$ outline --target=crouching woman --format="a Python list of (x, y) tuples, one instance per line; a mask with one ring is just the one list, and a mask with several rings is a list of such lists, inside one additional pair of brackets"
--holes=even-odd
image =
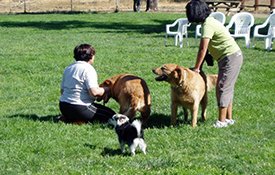
[(95, 58), (95, 49), (91, 45), (87, 44), (81, 44), (76, 46), (74, 50), (74, 56), (75, 62), (65, 68), (63, 75), (61, 86), (61, 95), (59, 105), (60, 110), (62, 114), (61, 119), (62, 120), (68, 123), (83, 122), (92, 122), (97, 121), (103, 123), (107, 122), (115, 113), (113, 110), (107, 107), (100, 104), (95, 103), (96, 97), (101, 97), (108, 93), (109, 89), (105, 88), (99, 87), (97, 73), (93, 66)]

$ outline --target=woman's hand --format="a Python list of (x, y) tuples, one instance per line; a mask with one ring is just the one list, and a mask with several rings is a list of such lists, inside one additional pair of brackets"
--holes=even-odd
[(199, 73), (201, 66), (203, 62), (204, 58), (206, 54), (210, 39), (208, 38), (202, 38), (200, 42), (200, 45), (199, 50), (197, 56), (195, 67), (193, 69), (194, 71)]
[(200, 69), (196, 68), (191, 68), (189, 69), (197, 73), (200, 73)]
[(107, 87), (103, 87), (104, 91), (103, 95), (99, 96), (95, 96), (97, 97), (96, 100), (97, 101), (99, 102), (103, 100), (103, 102), (104, 104), (108, 102), (111, 97), (111, 92), (109, 88)]
[(89, 94), (94, 97), (100, 96), (100, 97), (104, 95), (105, 89), (102, 87), (94, 87), (89, 89)]
[(200, 69), (196, 68), (194, 68), (193, 71), (197, 73), (200, 73)]

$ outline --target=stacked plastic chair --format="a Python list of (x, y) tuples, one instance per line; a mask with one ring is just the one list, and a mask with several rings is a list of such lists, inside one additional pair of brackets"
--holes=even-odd
[[(180, 18), (171, 24), (167, 24), (166, 27), (165, 44), (166, 47), (167, 41), (168, 36), (174, 36), (175, 40), (175, 46), (177, 46), (179, 41), (180, 48), (181, 47), (183, 47), (183, 37), (185, 36), (187, 44), (188, 46), (188, 42), (187, 40), (188, 36), (188, 32), (187, 28), (192, 24), (189, 23), (187, 18)], [(178, 29), (176, 30), (172, 30), (176, 28)]]
[[(264, 38), (265, 40), (265, 49), (270, 50), (272, 50), (272, 42), (275, 37), (275, 10), (273, 10), (273, 13), (269, 15), (265, 22), (264, 23), (260, 25), (256, 25), (254, 29), (254, 38)], [(266, 34), (260, 34), (260, 30), (265, 28), (268, 27), (267, 32)]]
[(235, 38), (237, 38), (244, 37), (245, 39), (246, 47), (249, 48), (250, 48), (250, 34), (251, 28), (254, 24), (254, 18), (252, 14), (247, 12), (239, 12), (241, 13), (237, 13), (231, 17), (229, 24), (225, 27), (229, 30), (234, 27), (234, 32), (230, 34)]

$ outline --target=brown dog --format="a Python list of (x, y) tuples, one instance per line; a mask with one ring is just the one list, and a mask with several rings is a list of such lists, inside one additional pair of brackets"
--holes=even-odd
[(153, 69), (153, 73), (157, 75), (156, 80), (159, 81), (164, 81), (168, 82), (171, 86), (171, 124), (174, 125), (176, 124), (177, 116), (177, 108), (182, 105), (184, 112), (184, 118), (186, 122), (188, 118), (188, 114), (187, 109), (191, 110), (192, 118), (192, 127), (195, 127), (197, 123), (197, 116), (200, 103), (202, 110), (202, 119), (205, 120), (206, 118), (207, 96), (207, 91), (211, 90), (216, 85), (217, 79), (217, 75), (209, 75), (205, 76), (204, 74), (201, 75), (187, 68), (173, 64), (164, 64), (163, 66)]
[(110, 92), (111, 93), (104, 95), (103, 100), (106, 104), (111, 97), (117, 101), (119, 103), (120, 107), (119, 113), (127, 116), (131, 119), (135, 117), (136, 111), (138, 111), (141, 113), (142, 121), (143, 124), (146, 124), (151, 112), (151, 98), (150, 94), (149, 89), (145, 81), (141, 78), (134, 75), (128, 74), (120, 74), (105, 80), (105, 81), (98, 86), (103, 87), (108, 87), (110, 88)]

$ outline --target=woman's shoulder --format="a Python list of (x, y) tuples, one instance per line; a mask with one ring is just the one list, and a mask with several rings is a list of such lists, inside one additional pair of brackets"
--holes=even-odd
[(208, 17), (207, 17), (204, 23), (205, 25), (218, 26), (218, 27), (222, 25), (224, 25), (213, 17), (211, 16), (210, 16)]
[(208, 30), (209, 32), (209, 30), (213, 32), (225, 31), (226, 29), (224, 25), (213, 17), (211, 16), (209, 16), (203, 24), (202, 26), (203, 30)]

